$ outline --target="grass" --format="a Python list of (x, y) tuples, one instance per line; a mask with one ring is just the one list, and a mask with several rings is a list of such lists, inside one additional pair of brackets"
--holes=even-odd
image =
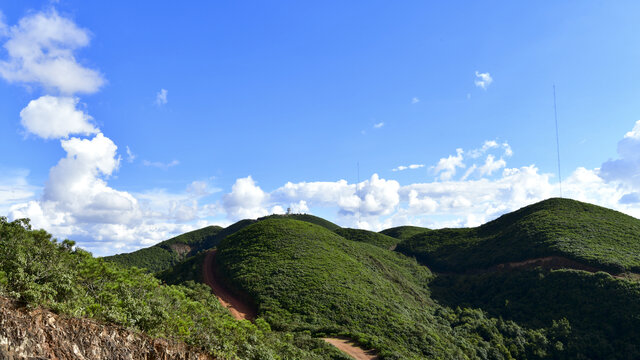
[(457, 272), (473, 269), (482, 269), (498, 264), (554, 255), (563, 256), (594, 267), (614, 273), (626, 271), (640, 272), (640, 220), (613, 210), (573, 200), (553, 198), (531, 205), (475, 228), (443, 229), (417, 234), (399, 244), (397, 250), (409, 256), (413, 256), (436, 271)]

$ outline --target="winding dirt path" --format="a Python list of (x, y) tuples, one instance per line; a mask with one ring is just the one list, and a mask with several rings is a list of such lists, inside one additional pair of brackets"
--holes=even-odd
[[(216, 250), (210, 250), (207, 254), (204, 260), (203, 267), (203, 277), (204, 281), (212, 290), (222, 305), (228, 309), (237, 320), (247, 320), (251, 321), (255, 320), (257, 313), (255, 309), (250, 306), (248, 299), (244, 299), (228, 291), (223, 285), (221, 274), (218, 273), (216, 263)], [(323, 338), (324, 341), (334, 346), (343, 352), (357, 360), (373, 360), (378, 359), (373, 350), (365, 350), (359, 347), (352, 341), (347, 339), (327, 338)]]
[(365, 350), (359, 347), (352, 341), (347, 339), (329, 338), (323, 338), (324, 341), (334, 346), (343, 352), (347, 354), (356, 360), (373, 360), (378, 358), (373, 350)]
[(253, 321), (256, 317), (256, 312), (252, 307), (248, 305), (249, 302), (231, 293), (222, 285), (221, 276), (217, 271), (216, 262), (216, 250), (212, 250), (207, 253), (203, 265), (203, 278), (205, 283), (211, 288), (221, 304), (228, 309), (237, 320), (246, 320)]

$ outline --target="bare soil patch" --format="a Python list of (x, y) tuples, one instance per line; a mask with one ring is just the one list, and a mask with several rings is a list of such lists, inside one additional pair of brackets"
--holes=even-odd
[(216, 257), (216, 249), (208, 252), (203, 264), (203, 277), (204, 281), (213, 291), (222, 305), (227, 308), (236, 319), (240, 320), (244, 319), (252, 321), (256, 318), (256, 312), (249, 304), (251, 302), (229, 291), (224, 287), (222, 277), (217, 270)]
[(359, 347), (352, 341), (348, 339), (328, 338), (323, 338), (324, 341), (334, 346), (343, 352), (354, 358), (356, 360), (373, 360), (378, 358), (373, 350), (365, 350)]

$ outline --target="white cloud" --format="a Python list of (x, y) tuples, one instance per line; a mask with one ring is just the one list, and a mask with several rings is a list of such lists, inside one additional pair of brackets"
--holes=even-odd
[(490, 154), (487, 157), (484, 164), (478, 168), (480, 176), (491, 175), (496, 171), (506, 166), (506, 162), (502, 158), (496, 161), (494, 156)]
[(417, 169), (422, 168), (426, 165), (423, 164), (410, 164), (412, 165), (405, 166), (401, 165), (391, 170), (395, 172), (399, 171), (403, 171), (409, 169), (414, 170), (412, 169)]
[(487, 73), (481, 73), (477, 71), (475, 73), (476, 79), (473, 81), (476, 86), (486, 90), (491, 84), (493, 82), (493, 78), (491, 77), (490, 73), (486, 72)]
[(463, 149), (459, 148), (456, 151), (456, 155), (451, 155), (446, 158), (441, 158), (438, 163), (434, 168), (435, 175), (439, 175), (440, 180), (450, 180), (456, 173), (456, 168), (465, 168), (465, 164), (463, 162)]
[(267, 215), (269, 213), (265, 207), (268, 196), (255, 182), (250, 175), (249, 177), (237, 179), (232, 187), (232, 191), (223, 197), (223, 205), (228, 217), (233, 220), (238, 220), (248, 218), (255, 218)]
[(420, 99), (416, 97), (413, 97), (411, 101), (411, 104), (416, 104), (420, 102)]
[(143, 160), (143, 165), (149, 167), (155, 167), (166, 171), (167, 170), (172, 167), (179, 165), (181, 163), (177, 160), (174, 160), (170, 162), (166, 163), (160, 162), (159, 161), (153, 162), (147, 160)]
[(617, 151), (620, 158), (606, 161), (602, 164), (599, 174), (602, 178), (608, 181), (617, 181), (640, 190), (640, 119), (635, 124), (632, 130), (626, 133), (621, 141), (619, 141)]
[(25, 129), (29, 132), (45, 139), (67, 138), (70, 134), (77, 134), (88, 135), (97, 133), (99, 131), (91, 122), (92, 118), (88, 114), (81, 110), (77, 109), (79, 98), (65, 97), (57, 97), (46, 95), (34, 100), (30, 101), (28, 105), (20, 112), (21, 122)]
[(166, 104), (168, 101), (167, 97), (168, 95), (168, 91), (165, 89), (161, 89), (156, 95), (156, 104), (160, 106)]
[(131, 163), (135, 160), (136, 156), (130, 149), (129, 146), (126, 146), (127, 162)]
[(640, 120), (637, 120), (632, 130), (628, 132), (624, 135), (624, 139), (631, 139), (640, 140)]
[(9, 57), (4, 61), (0, 61), (0, 75), (9, 82), (32, 83), (37, 83), (48, 89), (55, 89), (64, 94), (85, 93), (94, 93), (104, 84), (104, 79), (97, 71), (83, 67), (75, 60), (74, 51), (89, 44), (89, 34), (87, 30), (79, 28), (73, 21), (59, 16), (55, 10), (33, 14), (21, 19), (18, 24), (8, 29), (8, 40), (3, 44)]
[(0, 172), (0, 217), (8, 214), (10, 206), (16, 203), (25, 202), (34, 198), (39, 188), (29, 184), (27, 178), (29, 174), (29, 171), (22, 169), (8, 170), (10, 169), (2, 169)]
[(380, 122), (375, 124), (374, 123), (373, 128), (378, 129), (383, 127), (384, 126), (384, 122)]

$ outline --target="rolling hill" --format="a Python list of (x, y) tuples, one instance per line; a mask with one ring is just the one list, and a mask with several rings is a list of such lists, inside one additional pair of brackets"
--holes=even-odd
[(219, 244), (217, 257), (220, 268), (236, 291), (249, 295), (257, 309), (258, 316), (264, 318), (275, 330), (310, 333), (318, 337), (331, 336), (346, 336), (359, 342), (363, 347), (376, 349), (383, 359), (458, 358), (481, 358), (490, 352), (492, 358), (536, 358), (535, 352), (548, 353), (546, 331), (524, 329), (513, 323), (487, 317), (478, 309), (450, 309), (442, 306), (432, 299), (428, 287), (433, 278), (431, 272), (412, 259), (368, 243), (348, 240), (320, 226), (290, 219), (269, 219), (254, 224), (226, 238)]
[(296, 214), (278, 215), (274, 214), (256, 219), (247, 219), (241, 220), (225, 228), (218, 226), (210, 226), (189, 232), (164, 241), (150, 247), (141, 249), (133, 252), (104, 257), (103, 259), (127, 267), (134, 266), (146, 270), (151, 273), (157, 273), (169, 270), (175, 265), (203, 251), (215, 247), (224, 238), (256, 222), (274, 218), (285, 218), (303, 221), (319, 225), (333, 231), (339, 229), (338, 225), (321, 218), (307, 214)]
[(519, 262), (546, 257), (555, 256), (565, 258), (590, 267), (616, 274), (627, 271), (640, 273), (640, 220), (613, 210), (569, 199), (552, 198), (523, 208), (478, 227), (472, 228), (446, 229), (434, 230), (414, 235), (398, 245), (397, 250), (409, 256), (414, 256), (422, 263), (437, 271), (456, 272), (484, 269), (504, 263)]

